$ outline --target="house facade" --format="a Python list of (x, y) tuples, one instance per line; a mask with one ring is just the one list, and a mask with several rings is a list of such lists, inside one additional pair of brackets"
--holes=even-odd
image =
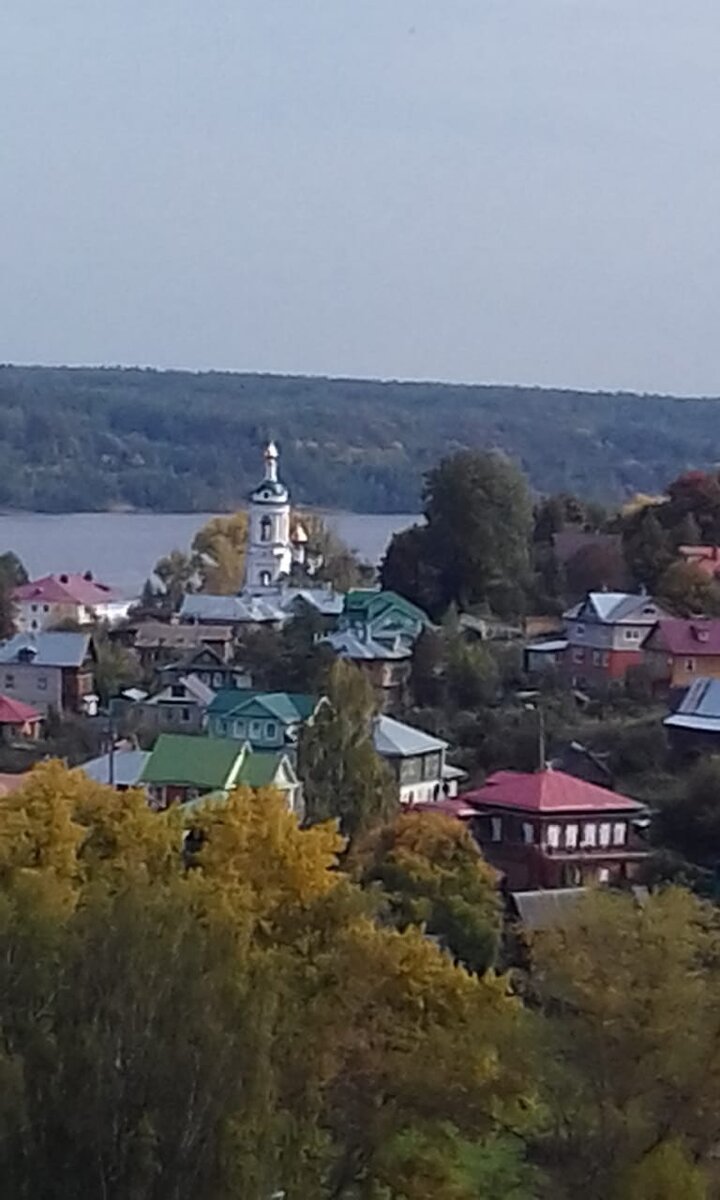
[(720, 753), (720, 679), (707, 677), (695, 679), (683, 696), (677, 708), (666, 717), (663, 723), (674, 748), (681, 751), (716, 753)]
[(482, 787), (464, 794), (460, 799), (476, 811), (470, 824), (487, 860), (504, 875), (510, 891), (581, 886), (632, 879), (649, 852), (641, 829), (649, 822), (646, 807), (630, 798), (547, 767), (531, 774), (503, 771), (490, 775)]
[(686, 689), (699, 677), (720, 679), (720, 618), (664, 618), (655, 624), (643, 644), (643, 659), (658, 687), (670, 689)]
[(37, 740), (40, 736), (43, 718), (38, 710), (12, 697), (0, 694), (0, 739), (6, 743), (20, 739), (29, 740)]
[(361, 639), (392, 642), (403, 638), (411, 647), (424, 629), (430, 626), (430, 619), (421, 609), (397, 593), (376, 588), (350, 590), (345, 597), (343, 609), (338, 621), (338, 630), (351, 632)]
[(322, 700), (307, 694), (229, 689), (222, 691), (215, 696), (208, 709), (207, 720), (209, 735), (217, 737), (227, 737), (249, 743), (254, 750), (279, 751), (295, 746), (303, 723), (312, 719)]
[(205, 728), (207, 712), (215, 693), (195, 675), (189, 675), (167, 684), (156, 694), (131, 704), (128, 709), (148, 733), (172, 732), (199, 733)]
[(93, 702), (95, 650), (90, 635), (76, 632), (47, 631), (33, 635), (19, 633), (0, 646), (0, 692), (31, 707), (44, 716), (52, 709), (59, 714), (87, 712)]
[(597, 687), (624, 680), (629, 668), (643, 662), (643, 643), (651, 628), (667, 614), (648, 595), (611, 592), (594, 592), (565, 613), (567, 647), (565, 651), (562, 667), (563, 674), (573, 687)]
[(338, 657), (354, 663), (366, 676), (376, 694), (381, 712), (392, 712), (401, 707), (407, 695), (411, 669), (412, 645), (399, 635), (390, 640), (378, 640), (364, 633), (347, 630), (338, 630), (323, 639)]
[(218, 662), (225, 664), (232, 660), (234, 637), (231, 626), (216, 626), (209, 628), (196, 624), (145, 622), (136, 628), (133, 643), (133, 648), (144, 670), (152, 669), (187, 658), (206, 648), (213, 652)]
[(95, 580), (90, 571), (82, 575), (65, 573), (49, 575), (19, 586), (12, 591), (16, 615), (15, 622), (17, 631), (21, 633), (45, 631), (63, 623), (73, 623), (83, 627), (103, 622), (113, 625), (126, 618), (131, 602), (123, 599), (108, 586)]
[(202, 646), (178, 659), (157, 668), (158, 679), (164, 684), (173, 684), (191, 675), (215, 692), (225, 689), (247, 688), (251, 686), (252, 681), (245, 669), (230, 662), (210, 646)]
[(431, 804), (456, 796), (460, 779), (464, 778), (464, 772), (447, 764), (446, 759), (448, 743), (425, 732), (385, 715), (379, 715), (373, 723), (373, 743), (376, 753), (384, 759), (392, 772), (398, 786), (398, 799), (402, 805)]

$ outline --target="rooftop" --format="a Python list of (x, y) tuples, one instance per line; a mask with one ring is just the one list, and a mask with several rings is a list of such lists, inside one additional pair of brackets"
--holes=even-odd
[(161, 734), (156, 743), (143, 770), (141, 781), (152, 784), (172, 784), (214, 789), (232, 786), (235, 770), (244, 751), (242, 744), (234, 740), (188, 735)]
[(409, 757), (442, 751), (447, 748), (447, 743), (414, 727), (401, 722), (385, 715), (380, 715), (375, 719), (373, 727), (373, 742), (376, 752), (385, 757)]
[(94, 580), (91, 573), (81, 574), (52, 574), (19, 586), (13, 591), (13, 599), (18, 602), (36, 601), (42, 603), (72, 603), (89, 607), (106, 604), (118, 597), (109, 586)]
[[(149, 752), (135, 749), (116, 749), (113, 756), (112, 773), (114, 785), (122, 787), (133, 787), (138, 785), (147, 762), (150, 756)], [(108, 785), (111, 777), (111, 755), (108, 753), (83, 763), (78, 769), (83, 771), (85, 775), (98, 783)]]
[(196, 624), (166, 624), (158, 622), (148, 622), (139, 626), (136, 632), (134, 644), (137, 649), (167, 647), (174, 650), (201, 648), (207, 640), (232, 642), (233, 634), (230, 626), (215, 626), (211, 632)]
[(693, 682), (686, 693), (676, 711), (664, 720), (664, 726), (671, 728), (684, 728), (696, 731), (713, 733), (720, 732), (720, 680), (702, 676)]
[(584, 599), (567, 611), (564, 615), (566, 619), (584, 619), (605, 624), (614, 624), (625, 622), (650, 625), (666, 615), (650, 596), (640, 593), (600, 591), (588, 593)]
[(656, 626), (645, 643), (646, 649), (662, 649), (673, 655), (694, 657), (711, 656), (720, 656), (720, 618), (704, 618), (664, 618), (658, 621)]
[(0, 695), (0, 725), (8, 724), (13, 725), (36, 721), (40, 719), (41, 714), (30, 706), (5, 695)]
[(411, 657), (413, 651), (404, 639), (397, 637), (391, 643), (360, 635), (349, 630), (344, 630), (329, 634), (324, 640), (339, 656), (356, 661), (378, 661), (403, 660)]
[(266, 713), (284, 724), (294, 724), (308, 719), (316, 709), (318, 702), (316, 698), (309, 694), (280, 692), (266, 692), (250, 689), (229, 688), (221, 690), (216, 694), (209, 707), (209, 714), (214, 716), (239, 715), (252, 705), (260, 705)]
[(467, 803), (482, 807), (498, 807), (543, 813), (554, 813), (644, 811), (644, 805), (621, 794), (548, 767), (533, 773), (499, 771), (489, 776), (482, 787), (466, 793), (461, 798)]
[(89, 634), (77, 632), (51, 631), (44, 631), (34, 634), (18, 634), (0, 645), (0, 665), (26, 661), (40, 667), (80, 667), (88, 656), (91, 640)]

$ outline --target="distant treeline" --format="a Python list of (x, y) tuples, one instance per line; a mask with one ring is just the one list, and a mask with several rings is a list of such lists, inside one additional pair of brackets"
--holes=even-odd
[(0, 366), (0, 507), (53, 511), (96, 511), (121, 506), (161, 511), (232, 510), (257, 480), (262, 442), (273, 435), (282, 449), (282, 472), (296, 503), (371, 512), (418, 511), (423, 474), (443, 456), (462, 448), (501, 449), (514, 458), (539, 492), (572, 492), (610, 502), (637, 491), (653, 493), (687, 468), (715, 466), (720, 442), (720, 403), (716, 400), (600, 394), (525, 388), (366, 381), (245, 374), (168, 372), (134, 369), (80, 369)]

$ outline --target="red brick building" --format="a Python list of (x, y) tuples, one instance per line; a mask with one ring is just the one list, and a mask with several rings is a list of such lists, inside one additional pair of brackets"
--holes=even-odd
[(489, 863), (504, 875), (510, 891), (517, 891), (576, 886), (631, 879), (648, 852), (642, 831), (647, 822), (647, 808), (630, 798), (547, 767), (531, 774), (503, 771), (490, 775), (482, 787), (464, 794), (457, 802), (465, 820), (468, 808), (476, 811), (469, 823)]
[(563, 674), (573, 686), (586, 687), (605, 685), (610, 682), (623, 680), (629, 667), (641, 663), (643, 642), (652, 627), (667, 614), (648, 595), (614, 592), (592, 592), (565, 614), (567, 646), (562, 666)]

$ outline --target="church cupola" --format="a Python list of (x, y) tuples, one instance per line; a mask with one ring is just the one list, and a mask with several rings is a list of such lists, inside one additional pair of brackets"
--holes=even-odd
[(249, 496), (249, 530), (244, 592), (260, 593), (268, 588), (276, 587), (283, 578), (289, 574), (292, 563), (292, 550), (290, 532), (290, 501), (287, 489), (278, 477), (278, 449), (272, 440), (264, 451), (264, 477)]

